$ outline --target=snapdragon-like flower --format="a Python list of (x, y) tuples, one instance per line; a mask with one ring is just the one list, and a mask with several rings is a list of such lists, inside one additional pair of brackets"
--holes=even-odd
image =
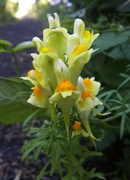
[(46, 103), (43, 91), (37, 86), (34, 86), (33, 88), (33, 92), (31, 96), (30, 97), (27, 102), (31, 104), (41, 108), (45, 108), (46, 107)]
[[(59, 16), (54, 12), (54, 18), (49, 14), (47, 15), (49, 24), (49, 28), (43, 29), (43, 38), (42, 40), (35, 36), (32, 41), (36, 46), (38, 53), (31, 54), (33, 58), (33, 64), (34, 70), (30, 70), (25, 78), (22, 79), (28, 80), (32, 83), (34, 87), (32, 88), (33, 92), (28, 100), (28, 102), (34, 105), (42, 108), (46, 108), (50, 111), (50, 115), (53, 121), (56, 121), (56, 113), (55, 109), (58, 107), (63, 112), (65, 125), (66, 128), (68, 140), (70, 136), (69, 134), (70, 122), (70, 114), (73, 106), (77, 107), (77, 110), (80, 116), (80, 122), (76, 122), (73, 126), (73, 136), (77, 135), (80, 133), (87, 137), (88, 136), (95, 140), (96, 139), (93, 135), (90, 128), (89, 124), (88, 117), (93, 108), (102, 103), (96, 96), (98, 94), (100, 87), (100, 83), (94, 80), (94, 78), (86, 78), (84, 79), (79, 76), (85, 64), (88, 63), (94, 50), (90, 48), (93, 42), (99, 35), (89, 31), (85, 30), (85, 26), (84, 22), (80, 19), (76, 19), (74, 23), (74, 27), (73, 34), (69, 34), (66, 28), (61, 27), (60, 22)], [(84, 128), (83, 130), (81, 124), (84, 124)]]
[(84, 66), (90, 59), (91, 55), (93, 52), (93, 51), (91, 48), (89, 51), (87, 46), (83, 44), (79, 44), (73, 51), (70, 56), (68, 60), (68, 67), (70, 71), (71, 79), (72, 77), (72, 82), (76, 84), (77, 82), (77, 80)]
[(28, 71), (28, 76), (26, 77), (22, 77), (22, 79), (30, 81), (34, 86), (32, 89), (33, 89), (33, 92), (27, 102), (31, 104), (39, 107), (44, 108), (48, 106), (49, 100), (48, 98), (52, 95), (51, 87), (50, 87), (49, 83), (45, 77), (44, 79), (44, 75), (38, 71), (33, 69), (33, 70)]
[(68, 65), (72, 79), (73, 84), (74, 83), (77, 83), (77, 80), (85, 64), (90, 60), (91, 56), (94, 51), (93, 49), (89, 49), (93, 42), (99, 35), (100, 34), (94, 34), (87, 30), (85, 30), (85, 26), (84, 22), (80, 19), (76, 19), (74, 23), (74, 31), (73, 35), (69, 35), (68, 40), (67, 53), (69, 56), (68, 61)]
[(85, 26), (84, 22), (80, 19), (76, 19), (74, 23), (74, 34), (78, 35), (80, 44), (85, 44), (88, 48), (89, 49), (93, 42), (99, 35), (97, 32), (97, 34), (93, 34), (93, 31), (91, 32), (87, 30), (85, 30)]
[(76, 136), (77, 135), (81, 134), (85, 137), (88, 137), (90, 135), (82, 128), (81, 123), (80, 121), (75, 121), (75, 122), (72, 127), (73, 131), (72, 133), (72, 137)]
[(64, 80), (60, 82), (57, 87), (53, 96), (51, 96), (50, 101), (50, 103), (54, 103), (58, 104), (58, 105), (61, 109), (64, 115), (64, 119), (67, 132), (67, 136), (69, 140), (69, 132), (70, 116), (70, 111), (75, 102), (78, 98), (80, 94), (80, 93), (76, 88), (71, 82), (67, 80)]
[(76, 102), (77, 108), (81, 119), (90, 137), (90, 138), (94, 144), (94, 140), (97, 140), (92, 133), (89, 123), (89, 115), (92, 109), (96, 107), (94, 106), (101, 105), (102, 105), (102, 103), (96, 96), (98, 92), (100, 87), (100, 83), (96, 81), (94, 81), (94, 78), (89, 79), (89, 78), (82, 79), (80, 76), (78, 80), (78, 85), (77, 85), (81, 92), (81, 96), (80, 97)]
[(81, 92), (81, 96), (80, 97), (76, 103), (77, 103), (78, 110), (81, 112), (90, 110), (99, 104), (103, 104), (102, 103), (96, 96), (98, 92), (100, 87), (100, 83), (96, 81), (94, 81), (94, 78), (89, 79), (89, 78), (82, 79), (80, 76), (78, 83), (78, 85), (77, 85)]

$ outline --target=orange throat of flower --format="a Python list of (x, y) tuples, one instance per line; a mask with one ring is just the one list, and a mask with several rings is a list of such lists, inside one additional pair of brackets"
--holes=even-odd
[(90, 79), (89, 78), (85, 78), (83, 81), (84, 84), (88, 90), (92, 91), (93, 89), (93, 85)]
[(41, 99), (42, 99), (44, 95), (42, 90), (37, 86), (34, 86), (33, 91), (34, 94), (36, 98), (40, 100)]
[(55, 91), (55, 93), (59, 92), (70, 91), (76, 91), (77, 90), (75, 86), (70, 82), (66, 80), (64, 80), (60, 82), (57, 87)]
[(76, 131), (81, 131), (82, 130), (81, 126), (81, 122), (76, 121), (74, 125), (71, 127)]
[(91, 91), (87, 90), (84, 90), (83, 92), (82, 90), (81, 97), (83, 100), (86, 100), (86, 98), (92, 98), (92, 94)]

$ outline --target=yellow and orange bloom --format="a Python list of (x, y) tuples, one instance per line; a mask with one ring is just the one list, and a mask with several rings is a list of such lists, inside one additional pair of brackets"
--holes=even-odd
[(69, 81), (68, 80), (64, 80), (60, 82), (57, 87), (54, 93), (50, 98), (50, 103), (53, 103), (58, 105), (61, 109), (63, 113), (64, 117), (65, 126), (67, 131), (67, 136), (69, 140), (69, 132), (70, 116), (70, 111), (73, 106), (75, 102), (78, 98), (80, 96), (80, 92), (78, 91), (77, 90), (75, 86)]
[[(70, 113), (73, 106), (77, 108), (78, 114), (79, 112), (81, 122), (76, 122), (73, 126), (73, 136), (81, 133), (85, 136), (88, 136), (95, 140), (97, 139), (92, 134), (88, 119), (89, 115), (93, 108), (103, 103), (95, 96), (98, 94), (100, 87), (100, 83), (93, 78), (87, 78), (83, 79), (80, 75), (83, 68), (86, 63), (88, 63), (94, 50), (90, 48), (93, 42), (99, 35), (89, 31), (85, 30), (85, 26), (84, 22), (80, 19), (76, 19), (74, 23), (74, 29), (73, 34), (69, 34), (66, 28), (61, 27), (60, 22), (59, 16), (54, 12), (54, 19), (49, 13), (48, 16), (49, 28), (43, 29), (43, 41), (37, 37), (33, 37), (33, 42), (36, 46), (38, 53), (31, 54), (33, 58), (33, 64), (34, 70), (29, 70), (27, 77), (22, 79), (28, 80), (34, 85), (33, 92), (28, 101), (30, 103), (36, 106), (43, 108), (47, 107), (50, 111), (51, 116), (53, 121), (56, 119), (55, 108), (59, 107), (63, 113), (64, 117), (65, 126), (67, 133), (68, 140), (70, 136), (69, 134), (70, 122)], [(82, 125), (83, 123), (86, 130), (82, 129), (81, 123)]]
[(75, 121), (75, 122), (72, 127), (73, 131), (72, 133), (72, 137), (76, 136), (77, 135), (81, 134), (85, 137), (88, 137), (90, 135), (82, 128), (81, 123), (80, 121)]
[(99, 105), (103, 104), (102, 103), (96, 96), (99, 91), (100, 85), (100, 83), (96, 81), (94, 81), (94, 78), (87, 78), (83, 79), (80, 77), (79, 77), (77, 85), (77, 88), (81, 91), (81, 95), (79, 99), (76, 102), (77, 107), (80, 112), (91, 110), (96, 106)]
[(46, 107), (46, 103), (43, 91), (37, 86), (34, 86), (33, 88), (33, 92), (31, 96), (30, 97), (27, 102), (31, 104), (41, 108), (45, 108)]
[(93, 34), (93, 30), (92, 33), (90, 31), (86, 30), (85, 31), (85, 26), (84, 22), (80, 19), (76, 19), (74, 25), (74, 34), (77, 34), (79, 36), (79, 40), (80, 44), (85, 44), (88, 48), (89, 49), (93, 42), (99, 35), (97, 32), (97, 34)]
[(40, 85), (41, 87), (45, 87), (46, 86), (45, 82), (46, 84), (44, 77), (43, 76), (39, 71), (35, 70), (31, 70), (29, 71), (28, 72), (28, 77), (27, 75), (28, 81), (29, 79), (32, 83), (32, 84), (36, 85)]
[(77, 46), (74, 50), (70, 56), (68, 60), (68, 66), (70, 73), (71, 79), (72, 77), (72, 81), (75, 85), (76, 84), (79, 76), (85, 64), (88, 63), (89, 59), (90, 60), (92, 52), (93, 54), (93, 49), (88, 50), (86, 45), (83, 45), (81, 44)]
[(93, 79), (95, 78), (87, 78), (83, 79), (80, 77), (79, 77), (77, 86), (80, 91), (81, 91), (81, 95), (77, 101), (76, 100), (76, 104), (78, 111), (78, 112), (83, 123), (86, 129), (89, 136), (93, 143), (94, 143), (95, 140), (97, 140), (92, 133), (89, 123), (89, 116), (91, 111), (98, 105), (102, 105), (102, 103), (96, 96), (99, 91), (100, 85), (101, 84)]
[(83, 80), (84, 86), (85, 84), (86, 89), (90, 90), (93, 95), (97, 95), (99, 91), (101, 84), (99, 82), (95, 81), (95, 80), (94, 76), (93, 78), (86, 78)]

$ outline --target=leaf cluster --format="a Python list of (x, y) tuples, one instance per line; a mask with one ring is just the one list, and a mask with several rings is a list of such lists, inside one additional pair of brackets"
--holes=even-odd
[[(105, 179), (101, 173), (96, 172), (95, 168), (90, 169), (90, 168), (86, 166), (87, 164), (87, 160), (91, 157), (101, 156), (103, 154), (102, 153), (88, 149), (86, 144), (82, 145), (82, 143), (80, 143), (80, 137), (71, 138), (69, 142), (65, 137), (66, 132), (65, 131), (63, 119), (62, 120), (60, 115), (59, 118), (56, 123), (54, 129), (54, 127), (53, 123), (52, 125), (49, 120), (44, 120), (41, 127), (31, 127), (29, 132), (32, 139), (27, 141), (23, 147), (22, 146), (23, 158), (25, 158), (30, 154), (32, 154), (36, 161), (41, 152), (48, 157), (48, 161), (43, 167), (41, 170), (40, 174), (37, 176), (36, 180), (40, 180), (41, 178), (42, 177), (48, 175), (52, 176), (55, 174), (59, 174), (57, 175), (61, 177), (59, 178), (65, 180), (70, 179), (91, 179), (96, 178), (101, 179)], [(89, 146), (89, 141), (88, 144)]]

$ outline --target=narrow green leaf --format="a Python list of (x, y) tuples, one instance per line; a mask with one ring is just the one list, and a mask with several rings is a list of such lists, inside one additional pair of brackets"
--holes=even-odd
[(13, 45), (11, 42), (4, 40), (0, 39), (0, 52), (10, 52), (10, 50)]
[(29, 121), (35, 117), (37, 116), (35, 115), (38, 115), (41, 110), (42, 109), (38, 109), (32, 113), (27, 117), (23, 123), (23, 127), (26, 126), (26, 125)]
[(14, 45), (10, 42), (6, 40), (0, 39), (0, 46), (1, 44), (4, 45), (5, 45), (10, 47)]
[(46, 161), (46, 163), (43, 167), (39, 174), (37, 175), (36, 180), (41, 180), (41, 178), (47, 174), (49, 174), (49, 171), (47, 171), (48, 166), (51, 164), (49, 159), (47, 163)]
[(14, 48), (13, 49), (14, 52), (20, 51), (21, 50), (35, 47), (34, 43), (31, 41), (26, 41), (24, 42), (23, 42), (19, 44)]
[(42, 138), (37, 138), (35, 139), (34, 139), (29, 142), (26, 142), (28, 143), (24, 145), (21, 150), (23, 154), (22, 159), (25, 159), (35, 148), (43, 146), (42, 147), (45, 145), (46, 145), (47, 141), (45, 140), (40, 139)]
[(118, 90), (128, 83), (129, 80), (130, 82), (130, 77), (126, 79), (119, 85)]
[(95, 168), (92, 169), (92, 170), (88, 172), (88, 170), (86, 173), (87, 177), (85, 178), (90, 179), (91, 179), (94, 178), (92, 179), (96, 178), (100, 179), (101, 180), (101, 179), (105, 180), (106, 179), (103, 174), (99, 172), (95, 172)]

